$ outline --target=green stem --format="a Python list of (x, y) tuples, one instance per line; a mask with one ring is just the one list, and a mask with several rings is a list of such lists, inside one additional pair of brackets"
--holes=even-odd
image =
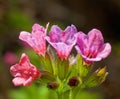
[(73, 99), (73, 92), (71, 88), (69, 95), (69, 99)]
[(57, 93), (58, 99), (63, 99), (63, 93), (64, 95), (63, 90), (63, 85), (64, 81), (61, 81), (58, 77), (59, 87), (57, 91)]
[(58, 93), (60, 92), (57, 93), (58, 99), (63, 99), (63, 93)]

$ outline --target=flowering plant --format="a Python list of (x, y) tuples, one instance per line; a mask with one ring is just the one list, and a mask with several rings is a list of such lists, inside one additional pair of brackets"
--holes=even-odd
[[(69, 99), (74, 99), (72, 98), (76, 96), (77, 91), (81, 90), (81, 89), (93, 87), (100, 85), (105, 79), (108, 73), (106, 70), (106, 67), (100, 68), (95, 71), (96, 72), (90, 73), (94, 62), (99, 61), (105, 58), (110, 54), (111, 50), (111, 45), (108, 43), (104, 43), (104, 40), (101, 32), (97, 29), (92, 29), (87, 35), (82, 32), (78, 32), (75, 26), (73, 25), (69, 26), (64, 30), (63, 30), (59, 27), (57, 25), (53, 25), (48, 33), (48, 28), (49, 24), (48, 24), (44, 27), (38, 24), (34, 24), (32, 28), (32, 33), (29, 33), (23, 30), (20, 34), (19, 39), (25, 42), (29, 45), (31, 46), (38, 56), (40, 63), (42, 67), (41, 69), (37, 67), (30, 63), (30, 61), (28, 57), (25, 53), (22, 54), (19, 63), (12, 66), (11, 65), (10, 71), (13, 76), (14, 77), (12, 81), (15, 86), (28, 86), (35, 81), (37, 81), (41, 83), (44, 83), (49, 89), (53, 90), (57, 93), (58, 97), (58, 99), (62, 99), (63, 98), (63, 94), (68, 93), (69, 93)], [(72, 51), (75, 46), (76, 53), (72, 53)]]

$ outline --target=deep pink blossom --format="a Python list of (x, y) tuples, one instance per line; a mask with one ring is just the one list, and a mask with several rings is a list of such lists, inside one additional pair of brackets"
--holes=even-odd
[(23, 53), (22, 55), (19, 63), (12, 66), (11, 66), (10, 70), (11, 74), (15, 77), (12, 81), (15, 86), (21, 86), (19, 85), (28, 86), (32, 83), (32, 81), (40, 77), (40, 72), (39, 71), (35, 66), (31, 64), (27, 55)]
[(102, 34), (99, 30), (95, 29), (92, 29), (88, 34), (88, 35), (85, 34), (81, 32), (78, 33), (78, 36), (76, 49), (78, 52), (83, 58), (85, 62), (89, 64), (95, 61), (100, 61), (100, 60), (105, 58), (110, 54), (111, 50), (111, 45), (108, 43), (104, 43), (104, 40)]
[(21, 40), (26, 42), (27, 43), (35, 50), (37, 54), (42, 55), (44, 56), (46, 51), (46, 42), (45, 38), (47, 29), (48, 27), (48, 23), (45, 29), (44, 27), (39, 25), (40, 24), (34, 24), (32, 28), (32, 33), (30, 34), (29, 32), (23, 31), (20, 33), (19, 39), (21, 39)]
[(55, 49), (57, 52), (58, 56), (62, 59), (67, 59), (67, 58), (69, 55), (73, 47), (76, 43), (76, 36), (77, 30), (75, 26), (74, 25), (68, 26), (65, 30), (61, 30), (57, 25), (53, 25), (50, 31), (49, 36), (49, 38), (47, 35), (46, 39)]

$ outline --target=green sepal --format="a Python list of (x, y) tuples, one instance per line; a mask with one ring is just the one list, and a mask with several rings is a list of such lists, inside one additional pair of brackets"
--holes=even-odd
[(39, 82), (46, 83), (46, 84), (50, 82), (56, 81), (56, 78), (53, 74), (46, 71), (41, 71), (41, 76), (39, 80), (41, 81)]
[(45, 56), (40, 55), (42, 56), (39, 56), (40, 60), (40, 63), (43, 68), (44, 71), (49, 71), (47, 72), (53, 73), (53, 70), (50, 57), (48, 54), (47, 52)]
[(59, 79), (61, 80), (65, 79), (68, 73), (69, 65), (69, 61), (67, 60), (63, 60), (58, 57), (57, 60), (57, 71)]
[(82, 78), (86, 77), (91, 69), (92, 66), (90, 65), (85, 64), (83, 61), (82, 57), (78, 54), (77, 56), (77, 60), (76, 65), (79, 71), (80, 77)]
[(51, 61), (51, 65), (53, 70), (53, 75), (57, 76), (55, 75), (57, 75), (57, 67), (56, 60), (57, 62), (56, 58), (57, 60), (57, 56), (54, 49), (52, 47), (48, 46), (47, 48), (47, 52), (49, 56)]
[(71, 64), (73, 65), (69, 65), (69, 69), (68, 74), (66, 78), (69, 82), (70, 77), (71, 78), (74, 77), (79, 76), (79, 72), (75, 64)]
[(44, 71), (47, 71), (55, 75), (56, 75), (57, 69), (56, 71), (56, 66), (54, 65), (56, 65), (55, 61), (56, 55), (53, 53), (55, 53), (53, 49), (49, 46), (47, 47), (47, 51), (45, 55), (46, 56), (39, 56), (40, 58), (40, 62), (42, 66)]

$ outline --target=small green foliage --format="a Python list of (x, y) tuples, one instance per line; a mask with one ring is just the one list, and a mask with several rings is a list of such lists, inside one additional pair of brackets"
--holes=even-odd
[(40, 63), (44, 70), (49, 72), (52, 73), (53, 73), (53, 70), (50, 56), (46, 53), (46, 54), (45, 58), (44, 56), (39, 56), (40, 58)]
[(106, 68), (104, 66), (104, 68), (96, 70), (91, 76), (86, 79), (85, 84), (86, 87), (95, 87), (101, 84), (105, 79), (108, 74), (108, 72), (106, 72)]
[(84, 63), (81, 56), (78, 54), (77, 57), (77, 62), (76, 66), (78, 67), (79, 73), (81, 78), (83, 78), (87, 76), (91, 68), (91, 64), (89, 65)]

